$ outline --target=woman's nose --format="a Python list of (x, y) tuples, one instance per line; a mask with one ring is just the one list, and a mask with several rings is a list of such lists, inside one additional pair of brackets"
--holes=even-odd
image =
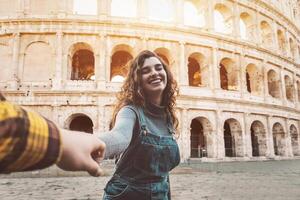
[(155, 76), (159, 73), (154, 69), (152, 69), (150, 73), (150, 76)]

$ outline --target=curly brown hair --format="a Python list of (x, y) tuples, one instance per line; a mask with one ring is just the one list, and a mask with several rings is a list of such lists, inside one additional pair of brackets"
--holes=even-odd
[(176, 96), (178, 93), (178, 88), (177, 83), (174, 78), (167, 64), (154, 52), (148, 50), (144, 50), (138, 54), (135, 58), (128, 63), (129, 67), (129, 71), (127, 76), (120, 91), (117, 95), (117, 101), (110, 124), (110, 130), (114, 126), (117, 113), (118, 113), (121, 108), (127, 105), (135, 105), (140, 107), (145, 108), (145, 101), (143, 93), (141, 86), (141, 69), (146, 59), (152, 57), (156, 57), (162, 63), (163, 67), (166, 72), (167, 76), (167, 84), (164, 90), (163, 94), (162, 103), (161, 105), (166, 107), (166, 111), (169, 113), (175, 129), (177, 129), (178, 125), (178, 120), (175, 114), (175, 110)]

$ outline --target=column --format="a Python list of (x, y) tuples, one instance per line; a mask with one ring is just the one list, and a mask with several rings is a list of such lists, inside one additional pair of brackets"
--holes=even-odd
[(15, 90), (19, 87), (20, 78), (19, 73), (19, 66), (20, 42), (20, 37), (21, 37), (19, 32), (13, 34), (13, 53), (12, 58), (13, 72), (12, 89)]
[(176, 24), (180, 25), (178, 26), (183, 26), (184, 24), (184, 1), (182, 0), (176, 0), (175, 15)]
[(212, 56), (210, 70), (212, 74), (212, 76), (210, 80), (210, 87), (211, 87), (214, 92), (215, 90), (216, 89), (220, 89), (220, 75), (219, 70), (220, 72), (220, 67), (218, 63), (218, 49), (217, 47), (213, 47), (212, 50)]
[(25, 15), (28, 15), (30, 12), (30, 0), (24, 0), (23, 4), (24, 6), (24, 10), (23, 10)]
[(179, 68), (179, 75), (178, 73), (179, 79), (179, 84), (185, 86), (189, 85), (188, 84), (188, 77), (186, 63), (185, 57), (186, 59), (185, 52), (185, 42), (181, 41), (180, 42), (180, 53), (179, 57), (180, 61)]
[(255, 12), (255, 16), (256, 32), (256, 39), (257, 37), (256, 42), (259, 46), (260, 45), (262, 44), (262, 39), (261, 35), (260, 22), (259, 17), (260, 13), (259, 15), (258, 11)]
[(143, 36), (140, 38), (142, 43), (141, 47), (142, 49), (140, 50), (147, 50), (148, 48), (148, 39), (150, 38)]
[(274, 38), (273, 36), (273, 49), (278, 53), (276, 54), (281, 54), (279, 46), (279, 43), (277, 35), (277, 31), (278, 27), (277, 26), (277, 22), (274, 20), (272, 20), (273, 34)]
[(24, 17), (24, 0), (18, 0), (17, 15), (19, 17)]
[(99, 18), (103, 18), (105, 19), (109, 14), (110, 16), (111, 10), (111, 0), (100, 0), (102, 1), (98, 1), (98, 14)]
[(272, 116), (267, 116), (267, 131), (266, 135), (267, 139), (266, 137), (267, 143), (267, 149), (266, 156), (271, 158), (275, 157), (274, 150), (273, 136), (272, 123)]
[(299, 101), (298, 94), (298, 89), (297, 91), (298, 86), (297, 83), (297, 79), (296, 72), (294, 72), (293, 75), (293, 90), (294, 100), (295, 108), (296, 106)]
[(240, 13), (238, 5), (238, 3), (239, 2), (235, 1), (233, 7), (233, 33), (234, 37), (241, 38), (240, 31), (240, 26), (239, 22), (240, 16), (238, 14)]
[(57, 14), (58, 18), (65, 18), (67, 14), (67, 2), (68, 4), (67, 0), (60, 0), (58, 3), (58, 9)]
[(247, 94), (248, 93), (247, 88), (246, 71), (246, 69), (247, 65), (246, 67), (245, 55), (246, 54), (242, 53), (241, 54), (239, 57), (240, 63), (240, 67), (237, 67), (237, 69), (239, 69), (240, 82), (239, 83), (240, 88), (241, 98), (244, 98), (244, 94)]
[(97, 89), (103, 89), (105, 88), (106, 74), (106, 68), (107, 66), (105, 60), (106, 62), (106, 55), (107, 51), (106, 42), (106, 35), (104, 34), (100, 34), (99, 33), (98, 38), (100, 37), (100, 39), (98, 39), (98, 49), (103, 50), (99, 52), (98, 53), (98, 58), (99, 58), (98, 62), (99, 62), (97, 66), (96, 64), (95, 72), (97, 85)]
[(181, 141), (181, 157), (185, 160), (191, 157), (191, 149), (190, 134), (190, 129), (188, 119), (188, 110), (185, 108), (182, 109), (181, 122), (181, 131), (180, 135)]
[(104, 37), (106, 38), (105, 44), (106, 44), (104, 51), (105, 51), (105, 67), (104, 65), (105, 71), (105, 79), (106, 81), (104, 82), (110, 82), (110, 77), (111, 79), (110, 75), (111, 71), (110, 65), (111, 59), (112, 54), (111, 56), (111, 44), (110, 37), (108, 36)]
[(206, 30), (210, 32), (213, 31), (214, 31), (214, 10), (215, 0), (209, 0), (211, 1), (206, 1), (208, 2), (207, 5), (207, 12), (205, 12), (205, 19), (206, 23), (205, 26)]
[(57, 90), (61, 89), (62, 83), (62, 71), (63, 67), (62, 65), (63, 53), (62, 49), (63, 43), (63, 33), (60, 31), (56, 33), (56, 64), (55, 75), (54, 79), (52, 83), (52, 89)]
[(218, 110), (214, 111), (216, 112), (215, 119), (216, 117), (216, 153), (217, 153), (216, 157), (219, 158), (224, 158), (225, 156), (224, 139), (224, 130), (222, 120), (222, 110)]
[(286, 55), (290, 58), (294, 57), (293, 56), (291, 50), (291, 46), (289, 38), (290, 38), (290, 35), (287, 29), (285, 31), (286, 44), (287, 48)]
[(266, 66), (266, 60), (263, 60), (262, 62), (262, 66), (263, 82), (264, 86), (263, 89), (264, 101), (266, 102), (268, 97), (270, 96), (269, 92), (268, 79), (268, 68)]
[(280, 75), (279, 73), (280, 81), (281, 90), (280, 94), (281, 100), (283, 105), (287, 105), (287, 99), (286, 94), (285, 81), (284, 77), (283, 70), (284, 69), (280, 68)]
[(143, 23), (147, 22), (148, 14), (148, 4), (147, 6), (148, 1), (146, 0), (137, 0), (137, 18), (141, 20)]
[(246, 126), (249, 124), (247, 123), (250, 115), (249, 113), (243, 113), (244, 127), (244, 132), (243, 136), (244, 140), (244, 146), (243, 144), (244, 150), (243, 148), (244, 152), (244, 156), (247, 157), (252, 157), (252, 148), (251, 137), (250, 126)]
[(290, 131), (288, 123), (288, 119), (286, 118), (284, 119), (285, 125), (286, 134), (285, 141), (286, 147), (285, 152), (285, 156), (292, 157), (293, 157), (293, 153), (291, 139)]

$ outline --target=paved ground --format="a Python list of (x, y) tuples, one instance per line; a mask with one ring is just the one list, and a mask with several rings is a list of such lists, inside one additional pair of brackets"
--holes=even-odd
[[(287, 161), (242, 162), (210, 163), (202, 163), (184, 164), (174, 170), (171, 175), (172, 200), (198, 200), (202, 199), (233, 200), (259, 200), (263, 199), (268, 200), (300, 200), (300, 160), (289, 160)], [(91, 177), (59, 177), (37, 178), (11, 178), (11, 176), (0, 176), (0, 199), (3, 200), (49, 200), (88, 200), (101, 199), (103, 188), (105, 184), (108, 180), (109, 176), (97, 178)], [(110, 173), (110, 169), (106, 170)]]

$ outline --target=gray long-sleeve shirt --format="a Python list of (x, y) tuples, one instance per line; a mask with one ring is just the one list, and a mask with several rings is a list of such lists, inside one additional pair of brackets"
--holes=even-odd
[[(129, 145), (134, 131), (134, 127), (137, 119), (135, 112), (130, 107), (126, 106), (121, 108), (116, 117), (115, 126), (111, 131), (103, 133), (99, 137), (106, 145), (105, 155), (104, 157), (105, 159), (117, 155), (121, 154)], [(145, 112), (145, 121), (148, 131), (154, 134), (163, 135), (169, 135), (169, 133), (166, 121), (166, 115), (165, 108), (163, 107), (156, 106), (152, 104), (148, 104), (147, 107), (148, 108)]]

